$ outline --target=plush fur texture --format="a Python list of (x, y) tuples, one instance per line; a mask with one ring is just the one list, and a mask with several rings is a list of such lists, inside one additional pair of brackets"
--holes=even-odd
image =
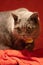
[[(27, 49), (31, 49), (30, 50), (34, 48), (34, 39), (36, 39), (39, 33), (39, 29), (38, 31), (39, 27), (39, 23), (38, 14), (37, 12), (31, 12), (28, 10), (24, 8), (19, 8), (21, 9), (18, 9), (14, 11), (0, 12), (0, 49), (10, 49), (8, 48), (17, 49), (22, 49), (26, 48), (27, 45)], [(26, 43), (26, 39), (28, 39), (31, 38), (33, 39), (33, 42), (31, 43)]]

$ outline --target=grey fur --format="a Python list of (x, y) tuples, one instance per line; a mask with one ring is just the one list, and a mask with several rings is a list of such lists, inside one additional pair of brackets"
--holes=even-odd
[[(30, 36), (33, 37), (35, 39), (38, 35), (39, 24), (38, 21), (39, 21), (37, 12), (31, 12), (30, 11), (24, 8), (21, 8), (13, 11), (7, 11), (7, 12), (0, 12), (0, 49), (8, 49), (12, 47), (15, 49), (17, 48), (18, 49), (20, 47), (20, 50), (22, 48), (20, 44), (20, 41), (22, 39), (24, 40), (24, 37), (27, 37), (27, 38), (30, 37)], [(33, 17), (33, 18), (36, 17), (37, 20), (36, 24), (34, 21), (31, 21), (31, 17)], [(18, 17), (17, 20), (15, 19), (16, 16)], [(33, 34), (34, 31), (36, 30), (36, 32)], [(30, 29), (28, 29), (29, 27)], [(13, 16), (14, 15), (14, 16)], [(16, 21), (15, 21), (16, 20)], [(16, 24), (15, 23), (16, 23)], [(18, 47), (18, 48), (17, 47)]]

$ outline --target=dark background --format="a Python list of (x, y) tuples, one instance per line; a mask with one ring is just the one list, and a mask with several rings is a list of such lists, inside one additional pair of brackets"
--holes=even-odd
[(43, 0), (0, 0), (0, 11), (1, 11), (14, 10), (20, 8), (26, 8), (30, 10), (31, 11), (35, 11), (39, 12), (40, 22), (40, 34), (36, 41), (36, 46), (41, 47), (43, 47)]

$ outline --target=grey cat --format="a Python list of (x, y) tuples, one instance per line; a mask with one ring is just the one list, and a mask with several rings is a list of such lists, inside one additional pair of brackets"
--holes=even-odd
[[(25, 48), (31, 50), (34, 48), (34, 39), (38, 36), (39, 32), (39, 22), (38, 13), (36, 12), (31, 12), (28, 10), (24, 8), (22, 8), (12, 11), (0, 12), (0, 49), (24, 49)], [(26, 42), (28, 38), (28, 41), (31, 37), (32, 41), (30, 44), (30, 42)]]

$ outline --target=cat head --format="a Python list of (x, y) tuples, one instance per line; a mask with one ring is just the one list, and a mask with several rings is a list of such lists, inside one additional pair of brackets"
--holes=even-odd
[[(38, 36), (39, 35), (39, 17), (37, 12), (34, 12), (31, 14), (28, 13), (28, 14), (22, 15), (22, 17), (20, 17), (14, 14), (12, 14), (14, 20), (14, 35), (17, 40), (24, 40), (26, 42), (24, 43), (26, 45), (28, 41), (28, 43), (33, 43), (34, 40), (35, 40)], [(27, 45), (27, 46), (29, 46)], [(34, 46), (32, 48), (34, 47)], [(18, 42), (18, 41), (17, 41)], [(25, 43), (26, 43), (26, 44)], [(33, 44), (34, 45), (34, 44)], [(29, 48), (30, 48), (30, 47)]]

